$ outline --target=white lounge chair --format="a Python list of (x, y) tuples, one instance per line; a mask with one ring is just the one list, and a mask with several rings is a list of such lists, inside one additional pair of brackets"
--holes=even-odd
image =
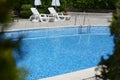
[(57, 13), (55, 9), (53, 7), (49, 7), (48, 9), (50, 13), (51, 14), (55, 17), (55, 21), (64, 20), (62, 21), (66, 20), (70, 20), (70, 15), (63, 15), (62, 11), (61, 13)]
[(45, 14), (39, 14), (38, 10), (35, 8), (30, 8), (33, 14), (34, 15), (31, 15), (29, 19), (32, 21), (36, 22), (40, 22), (38, 21), (43, 22), (48, 22), (49, 21), (49, 17)]

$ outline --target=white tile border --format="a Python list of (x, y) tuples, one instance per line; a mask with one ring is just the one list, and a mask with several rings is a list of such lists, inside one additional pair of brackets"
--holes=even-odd
[(93, 67), (91, 68), (90, 68), (78, 71), (65, 74), (52, 77), (45, 78), (41, 79), (36, 79), (39, 80), (80, 80), (92, 77), (96, 76), (95, 75), (95, 68), (97, 67)]

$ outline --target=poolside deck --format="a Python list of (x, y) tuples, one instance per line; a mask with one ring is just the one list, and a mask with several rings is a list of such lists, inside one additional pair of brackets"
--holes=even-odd
[(93, 68), (86, 69), (79, 71), (74, 72), (65, 74), (52, 77), (50, 77), (42, 79), (37, 79), (40, 80), (95, 80), (95, 76), (94, 78), (95, 74), (95, 68), (97, 67), (91, 67)]
[[(19, 19), (18, 23), (17, 21), (14, 21), (12, 25), (7, 29), (5, 30), (8, 31), (20, 30), (35, 29), (39, 29), (52, 28), (67, 27), (82, 26), (109, 26), (110, 24), (109, 20), (110, 21), (111, 21), (112, 15), (112, 13), (88, 13), (70, 12), (69, 14), (71, 15), (71, 19), (68, 21), (62, 21), (52, 22), (46, 23), (36, 22), (32, 22), (27, 19)], [(88, 69), (75, 72), (66, 74), (53, 77), (42, 79), (37, 79), (40, 80), (95, 80), (94, 78), (88, 79), (87, 78), (93, 77), (95, 74), (95, 70), (94, 72), (95, 67)]]
[(52, 28), (63, 27), (67, 27), (82, 26), (109, 26), (110, 24), (109, 20), (110, 21), (111, 21), (112, 13), (83, 13), (79, 12), (81, 13), (77, 12), (69, 12), (70, 16), (71, 14), (71, 19), (68, 21), (62, 21), (52, 22), (46, 23), (36, 22), (32, 22), (27, 19), (19, 19), (19, 21), (14, 21), (12, 25), (7, 30), (13, 31), (14, 30), (20, 30), (33, 29), (48, 28)]

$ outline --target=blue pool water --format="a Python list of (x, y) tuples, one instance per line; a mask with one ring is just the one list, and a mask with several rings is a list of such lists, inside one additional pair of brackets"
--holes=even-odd
[(25, 67), (29, 70), (29, 74), (26, 80), (36, 80), (40, 78), (44, 78), (58, 75), (76, 71), (89, 68), (92, 67), (97, 66), (98, 62), (99, 63), (101, 56), (103, 56), (106, 58), (107, 58), (107, 54), (112, 54), (113, 48), (113, 37), (110, 36), (109, 28), (105, 26), (99, 27), (91, 27), (90, 31), (88, 31), (87, 27), (82, 28), (82, 31), (80, 27), (62, 28), (56, 28), (58, 29), (53, 28), (53, 29), (30, 30), (16, 31), (12, 32), (8, 32), (4, 35), (7, 37), (11, 37), (11, 36), (15, 39), (21, 34), (25, 35), (22, 41), (22, 50), (23, 50), (25, 54), (23, 59), (18, 62), (17, 65), (20, 67)]

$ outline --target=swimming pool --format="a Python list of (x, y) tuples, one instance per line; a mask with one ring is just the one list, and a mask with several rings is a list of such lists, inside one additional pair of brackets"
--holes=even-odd
[(113, 46), (114, 46), (113, 42), (113, 38), (114, 37), (110, 36), (109, 29), (107, 26), (103, 26), (91, 27), (89, 31), (87, 26), (82, 28), (78, 27), (60, 28), (54, 29), (56, 28), (46, 29), (27, 30), (9, 32), (4, 35), (7, 37), (12, 37), (15, 39), (21, 34), (25, 35), (22, 41), (22, 49), (25, 53), (24, 58), (16, 64), (20, 67), (23, 66), (27, 68), (29, 70), (29, 74), (26, 80), (36, 80), (40, 78), (44, 78), (54, 76), (63, 74), (80, 70), (85, 69), (96, 66), (100, 60), (100, 57), (103, 56), (106, 58), (107, 58), (107, 54), (112, 54)]

